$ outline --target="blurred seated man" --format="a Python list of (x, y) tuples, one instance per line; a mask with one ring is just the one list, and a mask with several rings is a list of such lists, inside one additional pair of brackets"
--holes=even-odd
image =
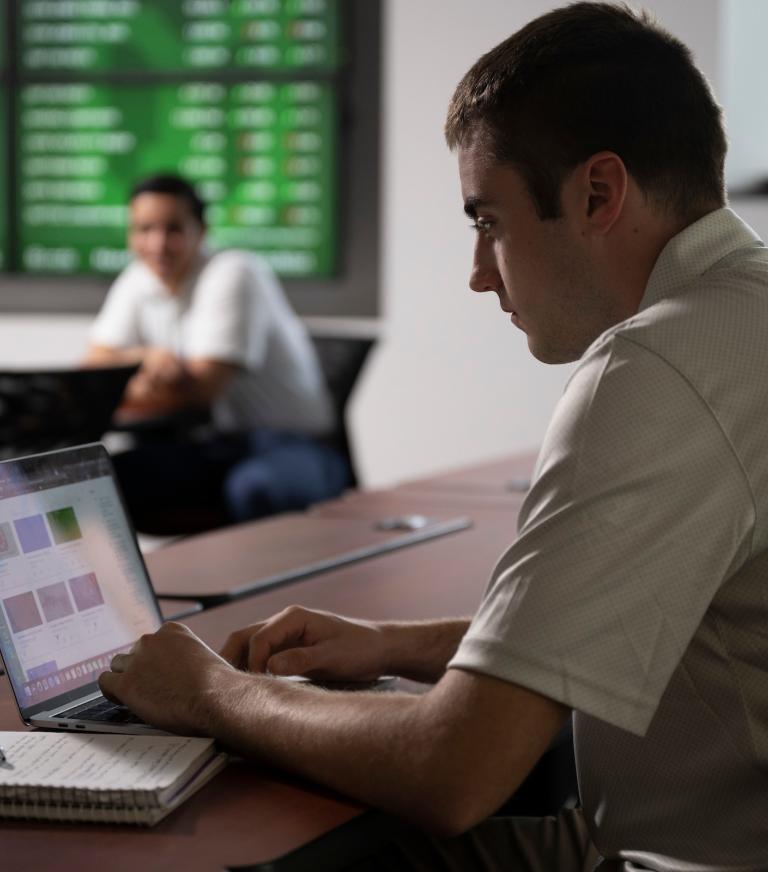
[(310, 340), (264, 260), (243, 251), (208, 252), (204, 247), (205, 229), (204, 204), (188, 181), (173, 175), (157, 175), (138, 184), (130, 194), (128, 242), (135, 258), (116, 279), (91, 330), (88, 363), (141, 362), (141, 368), (128, 385), (122, 409), (123, 418), (138, 420), (172, 417), (210, 409), (212, 426), (179, 439), (148, 439), (114, 458), (131, 515), (139, 529), (157, 533), (190, 532), (230, 521), (239, 521), (300, 508), (340, 493), (349, 479), (348, 465), (341, 454), (321, 439), (333, 429), (333, 408)]

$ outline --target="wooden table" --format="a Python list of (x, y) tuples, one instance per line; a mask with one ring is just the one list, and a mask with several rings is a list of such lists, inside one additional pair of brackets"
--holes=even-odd
[(501, 498), (511, 494), (523, 494), (528, 491), (536, 459), (536, 453), (528, 453), (512, 456), (508, 456), (435, 475), (412, 480), (401, 484), (396, 490), (415, 491), (436, 491), (477, 497), (481, 496)]
[(470, 491), (465, 492), (439, 487), (413, 487), (405, 485), (390, 489), (363, 491), (349, 491), (339, 499), (315, 505), (308, 510), (311, 515), (326, 518), (366, 519), (373, 520), (381, 518), (406, 518), (420, 515), (429, 520), (453, 514), (462, 514), (474, 523), (474, 518), (483, 518), (495, 515), (508, 520), (513, 529), (526, 494), (519, 492), (512, 492), (501, 494)]
[[(0, 868), (5, 872), (68, 872), (72, 870), (108, 870), (114, 872), (161, 872), (177, 869), (187, 872), (219, 872), (226, 867), (266, 862), (277, 858), (359, 817), (363, 809), (357, 804), (304, 782), (299, 782), (255, 765), (234, 762), (167, 818), (149, 829), (110, 825), (8, 821), (0, 822)], [(0, 687), (0, 730), (22, 730), (7, 680)]]
[[(178, 868), (193, 872), (212, 872), (233, 866), (268, 863), (346, 824), (345, 846), (366, 823), (360, 805), (304, 782), (300, 782), (258, 766), (233, 763), (183, 806), (155, 827), (145, 831), (110, 825), (56, 824), (11, 821), (0, 824), (0, 852), (2, 872), (108, 868), (112, 872), (151, 872)], [(491, 513), (465, 532), (392, 553), (188, 617), (184, 622), (217, 649), (231, 631), (245, 624), (265, 618), (294, 602), (360, 616), (387, 619), (421, 618), (470, 613), (479, 600), (492, 564), (510, 537), (511, 519)], [(6, 680), (0, 691), (0, 729), (21, 729)], [(388, 822), (383, 818), (365, 838), (382, 837)], [(217, 548), (227, 550), (227, 536), (216, 541)], [(306, 869), (317, 869), (314, 859), (309, 857)], [(282, 869), (279, 862), (269, 868)]]
[[(324, 609), (355, 617), (388, 620), (420, 619), (468, 615), (475, 611), (496, 561), (515, 537), (516, 512), (474, 508), (471, 513), (472, 526), (463, 532), (433, 540), (411, 549), (406, 549), (348, 566), (190, 616), (183, 621), (214, 648), (220, 648), (231, 631), (241, 626), (266, 619), (289, 605), (298, 604), (309, 608)], [(355, 510), (358, 517), (377, 516), (382, 503), (375, 498), (372, 505), (364, 506), (364, 499)], [(393, 512), (399, 507), (428, 509), (428, 503), (405, 501), (393, 497), (387, 505)]]
[(444, 510), (433, 515), (428, 524), (415, 530), (381, 529), (374, 516), (362, 519), (347, 516), (337, 518), (295, 513), (227, 528), (176, 542), (147, 555), (146, 562), (157, 595), (162, 598), (180, 598), (199, 601), (206, 606), (216, 605), (389, 552), (417, 545), (443, 535), (459, 535), (470, 523), (460, 512)]
[[(154, 828), (144, 830), (108, 825), (55, 824), (7, 821), (0, 824), (0, 867), (4, 872), (103, 869), (118, 872), (182, 869), (186, 872), (213, 872), (239, 865), (264, 864), (271, 870), (320, 870), (318, 847), (339, 836), (329, 852), (333, 862), (356, 841), (381, 839), (392, 823), (380, 815), (364, 814), (360, 805), (312, 785), (249, 763), (233, 763), (186, 803)], [(267, 618), (292, 603), (375, 619), (413, 619), (464, 615), (474, 612), (495, 562), (514, 537), (520, 494), (516, 502), (472, 504), (467, 511), (473, 522), (469, 529), (330, 571), (192, 615), (184, 621), (214, 648), (219, 648), (234, 629)], [(191, 539), (151, 554), (148, 562), (159, 591), (171, 590), (182, 576), (205, 579), (227, 567), (236, 579), (253, 578), (252, 537), (239, 527)], [(410, 493), (395, 489), (323, 506), (311, 516), (292, 516), (296, 541), (308, 517), (338, 524), (355, 519), (365, 525), (385, 512), (450, 516), (462, 507), (460, 498)], [(7, 680), (0, 685), (0, 729), (21, 729)], [(271, 548), (280, 549), (264, 534), (265, 560)]]

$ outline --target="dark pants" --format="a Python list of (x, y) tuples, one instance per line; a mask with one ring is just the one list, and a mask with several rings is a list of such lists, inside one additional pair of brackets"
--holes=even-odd
[(138, 530), (161, 535), (196, 532), (229, 523), (249, 520), (287, 511), (302, 510), (311, 504), (337, 496), (350, 482), (351, 472), (347, 461), (336, 448), (308, 436), (263, 429), (246, 433), (216, 435), (196, 440), (151, 439), (143, 441), (134, 449), (115, 455), (113, 459), (131, 518)]
[(457, 838), (440, 840), (417, 831), (407, 832), (372, 856), (344, 867), (345, 872), (387, 872), (392, 869), (401, 872), (512, 872), (591, 872), (599, 866), (600, 871), (621, 868), (612, 864), (599, 864), (600, 857), (592, 844), (580, 810), (565, 810), (555, 817), (491, 817)]
[(580, 809), (566, 809), (555, 816), (537, 817), (492, 816), (456, 838), (444, 839), (433, 837), (389, 816), (376, 812), (369, 812), (291, 853), (268, 863), (237, 868), (237, 872), (376, 872), (594, 872), (620, 872), (624, 867), (621, 861), (602, 861), (592, 844)]

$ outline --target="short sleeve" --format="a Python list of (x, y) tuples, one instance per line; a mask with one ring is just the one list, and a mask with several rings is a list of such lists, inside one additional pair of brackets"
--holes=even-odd
[(753, 498), (744, 473), (714, 415), (688, 381), (659, 355), (625, 338), (614, 337), (580, 364), (560, 401), (543, 446), (534, 485), (521, 512), (519, 538), (500, 559), (478, 611), (450, 666), (488, 674), (522, 685), (580, 711), (640, 735), (645, 733), (667, 684), (720, 584), (749, 556), (754, 518)]
[(214, 256), (202, 272), (194, 289), (184, 343), (186, 355), (192, 358), (204, 358), (246, 366), (252, 365), (254, 358), (264, 354), (269, 321), (268, 314), (260, 305), (258, 277), (249, 258), (237, 252), (224, 252)]
[(89, 339), (93, 344), (116, 348), (125, 348), (143, 344), (144, 340), (141, 334), (140, 319), (140, 311), (142, 292), (143, 266), (137, 262), (129, 265), (120, 275), (109, 289), (104, 303), (89, 332)]

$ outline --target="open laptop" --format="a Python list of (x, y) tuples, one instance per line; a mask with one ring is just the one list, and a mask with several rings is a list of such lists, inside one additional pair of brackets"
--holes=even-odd
[(42, 370), (0, 370), (0, 458), (10, 458), (97, 441), (109, 429), (113, 414), (121, 400), (128, 381), (138, 368), (138, 364), (130, 365)]
[(157, 630), (162, 622), (161, 613), (118, 488), (111, 461), (103, 445), (92, 444), (0, 462), (0, 652), (22, 718), (26, 724), (53, 729), (129, 733), (158, 733), (126, 709), (107, 700), (98, 689), (97, 676), (108, 668), (113, 655), (128, 651), (141, 634)]

